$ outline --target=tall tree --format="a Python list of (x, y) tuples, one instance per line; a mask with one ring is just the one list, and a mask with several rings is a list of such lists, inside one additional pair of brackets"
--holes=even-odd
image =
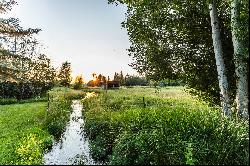
[(83, 76), (81, 75), (77, 76), (76, 75), (75, 82), (76, 83), (83, 84), (84, 83), (83, 78)]
[[(237, 77), (236, 82), (236, 84), (237, 88), (236, 93), (237, 113), (239, 118), (248, 118), (248, 101), (249, 103), (248, 94), (248, 73), (249, 69), (248, 64), (249, 56), (248, 49), (246, 50), (248, 42), (244, 42), (244, 37), (241, 36), (244, 36), (241, 31), (248, 31), (248, 27), (244, 28), (240, 20), (240, 9), (242, 5), (240, 2), (239, 0), (232, 0), (231, 3), (231, 22), (232, 34), (232, 38), (234, 49), (234, 50), (235, 72)], [(244, 1), (241, 2), (242, 3), (244, 3)], [(249, 21), (247, 24), (248, 25)]]
[[(19, 19), (15, 18), (10, 18), (6, 19), (0, 18), (0, 49), (1, 61), (0, 65), (1, 81), (23, 81), (27, 80), (27, 79), (24, 73), (27, 73), (28, 70), (24, 68), (25, 64), (29, 63), (31, 62), (31, 58), (35, 54), (35, 49), (37, 45), (37, 42), (33, 36), (33, 34), (37, 34), (41, 29), (31, 29), (31, 28), (24, 30), (19, 24)], [(17, 3), (13, 0), (6, 1), (2, 0), (0, 2), (0, 13), (5, 13), (9, 10), (11, 10), (12, 6)], [(16, 50), (19, 46), (18, 51)]]
[(119, 81), (119, 73), (117, 73), (115, 72), (113, 80), (115, 81)]
[(44, 54), (40, 54), (39, 56), (30, 63), (28, 67), (29, 71), (27, 73), (27, 77), (29, 76), (32, 81), (37, 82), (50, 83), (54, 84), (56, 75), (56, 72), (54, 68), (51, 64), (51, 60), (45, 55)]
[(62, 65), (59, 72), (58, 77), (60, 84), (61, 85), (67, 87), (69, 87), (72, 80), (71, 73), (72, 72), (71, 67), (71, 63), (70, 63), (66, 61), (67, 62), (62, 63)]
[(221, 41), (218, 15), (216, 5), (214, 0), (209, 4), (209, 6), (210, 14), (212, 30), (212, 34), (214, 50), (218, 75), (219, 84), (221, 95), (221, 103), (223, 111), (225, 115), (230, 117), (231, 115), (231, 109), (229, 95), (228, 84), (225, 67), (223, 56), (222, 45)]
[[(127, 29), (131, 45), (129, 51), (129, 55), (133, 57), (134, 62), (130, 65), (140, 73), (144, 73), (149, 78), (155, 80), (180, 78), (189, 87), (189, 91), (194, 94), (215, 104), (220, 104), (220, 88), (218, 79), (218, 75), (215, 56), (214, 57), (211, 22), (208, 5), (207, 1), (201, 1), (193, 0), (189, 1), (175, 0), (156, 0), (152, 1), (146, 0), (137, 1), (123, 0), (109, 0), (109, 2), (121, 2), (127, 4), (128, 8), (126, 15), (126, 19), (121, 25)], [(219, 10), (218, 15), (221, 37), (223, 54), (222, 57), (225, 63), (225, 73), (229, 76), (228, 81), (228, 93), (231, 103), (235, 93), (235, 79), (233, 59), (233, 48), (230, 27), (226, 26), (230, 23), (230, 11), (228, 5), (225, 1), (218, 1), (217, 6)]]

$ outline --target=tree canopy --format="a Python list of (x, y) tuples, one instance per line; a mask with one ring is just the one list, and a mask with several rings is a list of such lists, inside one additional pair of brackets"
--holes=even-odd
[(60, 84), (60, 85), (64, 86), (69, 87), (72, 80), (71, 74), (72, 70), (71, 67), (71, 63), (70, 63), (66, 61), (67, 62), (62, 63), (62, 65), (59, 71), (58, 77)]
[[(190, 88), (190, 92), (203, 98), (208, 100), (212, 103), (219, 104), (220, 98), (220, 93), (213, 49), (211, 26), (209, 13), (208, 2), (196, 0), (185, 1), (177, 0), (156, 0), (152, 1), (148, 0), (133, 1), (127, 0), (109, 0), (110, 3), (125, 3), (127, 6), (126, 19), (121, 25), (127, 29), (131, 45), (128, 51), (134, 62), (130, 65), (139, 72), (145, 74), (147, 78), (155, 80), (180, 78)], [(223, 57), (225, 61), (226, 72), (229, 77), (229, 92), (232, 103), (235, 96), (236, 85), (235, 68), (233, 57), (234, 52), (233, 50), (232, 37), (230, 25), (230, 4), (226, 1), (217, 1), (218, 14), (220, 25), (221, 39), (222, 41)], [(245, 24), (242, 28), (242, 33), (248, 33), (244, 36), (249, 36), (246, 24), (248, 9), (246, 9), (248, 2), (244, 0), (242, 11), (242, 20)], [(244, 37), (247, 44), (248, 38)]]

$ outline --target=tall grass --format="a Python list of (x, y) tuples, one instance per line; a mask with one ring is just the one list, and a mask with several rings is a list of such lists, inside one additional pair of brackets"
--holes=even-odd
[(49, 95), (48, 108), (46, 112), (46, 118), (45, 125), (48, 130), (50, 134), (54, 135), (58, 139), (65, 129), (66, 125), (69, 120), (72, 109), (71, 105), (72, 103), (71, 101), (74, 99), (78, 99), (83, 98), (86, 94), (85, 92), (81, 91), (74, 90), (67, 88), (54, 88), (53, 90), (49, 92)]
[[(231, 121), (223, 117), (218, 109), (208, 107), (208, 103), (201, 103), (187, 94), (183, 92), (183, 88), (172, 88), (157, 90), (150, 88), (131, 88), (127, 89), (108, 91), (107, 96), (104, 92), (95, 97), (83, 100), (85, 106), (84, 113), (86, 122), (85, 127), (87, 135), (90, 139), (93, 157), (96, 159), (105, 161), (109, 164), (193, 164), (200, 164), (205, 165), (216, 164), (249, 164), (248, 160), (249, 156), (249, 138), (248, 133), (249, 129), (248, 125)], [(145, 100), (146, 108), (143, 102), (143, 96)]]

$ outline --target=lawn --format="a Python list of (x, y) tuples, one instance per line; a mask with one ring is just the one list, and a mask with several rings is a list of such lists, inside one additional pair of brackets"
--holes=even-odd
[[(16, 104), (8, 105), (4, 105), (0, 106), (0, 164), (24, 164), (22, 163), (33, 164), (40, 163), (43, 151), (42, 151), (45, 147), (44, 143), (51, 138), (49, 134), (43, 127), (43, 123), (45, 114), (46, 106), (46, 102), (36, 102), (34, 103)], [(33, 158), (27, 159), (26, 163), (21, 159), (25, 160), (27, 156), (30, 157), (32, 153), (37, 153)], [(26, 152), (21, 152), (21, 147), (26, 148)], [(29, 141), (33, 139), (33, 142)], [(40, 148), (34, 148), (38, 146)]]

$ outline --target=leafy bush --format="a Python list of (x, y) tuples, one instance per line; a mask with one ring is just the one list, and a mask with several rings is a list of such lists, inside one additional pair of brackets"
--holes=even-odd
[(82, 87), (82, 85), (78, 83), (75, 83), (73, 86), (74, 89), (76, 90), (80, 90)]
[(168, 86), (179, 86), (184, 84), (181, 82), (181, 80), (176, 79), (178, 80), (165, 79), (160, 81), (159, 82), (159, 86), (163, 87)]
[(222, 117), (219, 110), (211, 108), (192, 99), (181, 99), (177, 100), (157, 97), (157, 95), (153, 96), (146, 96), (148, 103), (145, 109), (137, 99), (143, 97), (132, 93), (128, 96), (120, 93), (117, 91), (111, 93), (107, 96), (100, 94), (99, 96), (84, 100), (85, 108), (84, 114), (86, 122), (84, 126), (91, 143), (93, 158), (105, 161), (109, 164), (124, 164), (128, 165), (133, 164), (164, 164), (168, 165), (193, 164), (209, 165), (220, 164), (227, 164), (231, 165), (236, 164), (249, 164), (248, 160), (249, 154), (249, 137), (248, 135), (249, 127), (244, 124), (234, 122)]
[(8, 99), (4, 98), (0, 98), (0, 105), (7, 105), (11, 104), (18, 103), (17, 99), (13, 98), (6, 98)]
[(48, 83), (35, 81), (27, 82), (20, 82), (18, 83), (14, 82), (6, 81), (4, 82), (0, 82), (0, 97), (3, 98), (14, 98), (18, 100), (28, 99), (33, 97), (40, 96), (40, 97), (44, 95), (47, 91), (51, 89), (54, 85), (53, 83)]

